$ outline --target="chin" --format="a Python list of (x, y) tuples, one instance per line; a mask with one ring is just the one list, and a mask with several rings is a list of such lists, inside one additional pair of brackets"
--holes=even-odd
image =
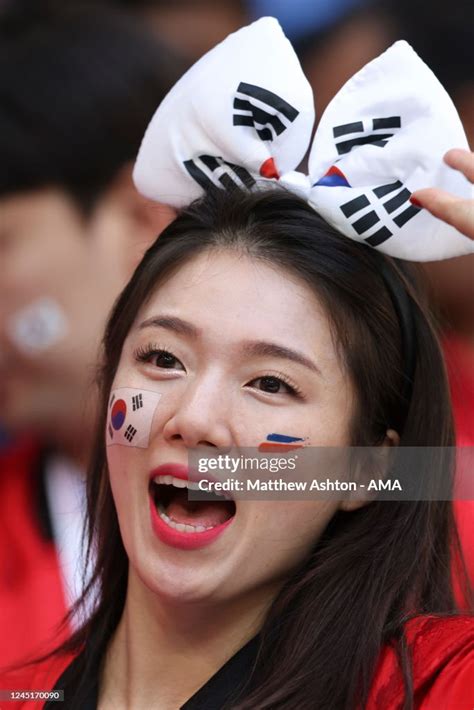
[(177, 567), (170, 568), (165, 570), (161, 567), (152, 574), (149, 569), (143, 575), (139, 575), (142, 582), (155, 595), (168, 604), (193, 604), (218, 603), (224, 601), (223, 590), (223, 584), (201, 572), (191, 571), (185, 572)]

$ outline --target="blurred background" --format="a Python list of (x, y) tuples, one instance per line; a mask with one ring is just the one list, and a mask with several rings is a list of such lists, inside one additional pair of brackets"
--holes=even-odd
[[(84, 477), (95, 428), (97, 362), (101, 336), (108, 311), (145, 250), (174, 216), (166, 206), (150, 203), (136, 194), (131, 181), (131, 168), (147, 123), (166, 93), (192, 63), (231, 32), (265, 14), (277, 17), (295, 48), (314, 91), (317, 117), (348, 78), (397, 39), (407, 39), (440, 79), (458, 108), (471, 148), (474, 144), (474, 11), (469, 0), (275, 0), (109, 0), (100, 2), (0, 0), (0, 666), (46, 650), (68, 633), (68, 626), (57, 628), (67, 608), (78, 595), (85, 574), (79, 551), (84, 502)], [(437, 314), (450, 379), (459, 445), (474, 446), (474, 256), (424, 265), (433, 307)], [(474, 504), (457, 502), (456, 511), (466, 558), (474, 578)]]

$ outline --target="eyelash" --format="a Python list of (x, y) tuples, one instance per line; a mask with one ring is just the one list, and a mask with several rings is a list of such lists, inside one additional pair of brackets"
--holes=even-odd
[[(145, 346), (141, 346), (135, 350), (134, 357), (136, 361), (141, 362), (148, 363), (151, 357), (159, 355), (168, 355), (174, 359), (180, 362), (178, 358), (169, 350), (165, 348), (152, 344), (150, 344)], [(175, 369), (173, 368), (167, 368), (170, 369)]]
[[(141, 346), (135, 350), (134, 355), (135, 361), (148, 363), (151, 357), (158, 355), (167, 355), (179, 361), (179, 359), (168, 349), (152, 344)], [(284, 374), (280, 372), (272, 374), (268, 373), (253, 379), (249, 382), (254, 382), (266, 378), (271, 378), (283, 383), (289, 390), (289, 395), (298, 399), (305, 399), (301, 391), (294, 382), (293, 382)]]
[(258, 380), (265, 378), (270, 378), (282, 382), (290, 391), (287, 393), (291, 396), (300, 399), (305, 399), (302, 392), (293, 381), (292, 381), (284, 374), (280, 372), (275, 373), (268, 373), (252, 380), (252, 382)]

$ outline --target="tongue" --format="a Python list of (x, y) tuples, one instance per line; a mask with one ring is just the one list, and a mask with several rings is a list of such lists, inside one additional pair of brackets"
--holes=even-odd
[(228, 502), (200, 501), (188, 501), (186, 488), (176, 492), (166, 509), (166, 514), (177, 523), (196, 525), (202, 525), (206, 527), (219, 525), (223, 523), (231, 517), (231, 512), (230, 507), (232, 504)]

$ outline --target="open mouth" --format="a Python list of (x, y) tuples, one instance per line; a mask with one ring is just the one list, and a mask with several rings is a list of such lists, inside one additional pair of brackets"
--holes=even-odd
[(149, 490), (159, 516), (168, 526), (181, 532), (198, 533), (207, 531), (223, 524), (231, 519), (236, 514), (236, 506), (235, 502), (215, 493), (205, 493), (208, 499), (200, 501), (188, 500), (188, 488), (197, 489), (197, 483), (171, 476), (158, 476), (150, 481)]

